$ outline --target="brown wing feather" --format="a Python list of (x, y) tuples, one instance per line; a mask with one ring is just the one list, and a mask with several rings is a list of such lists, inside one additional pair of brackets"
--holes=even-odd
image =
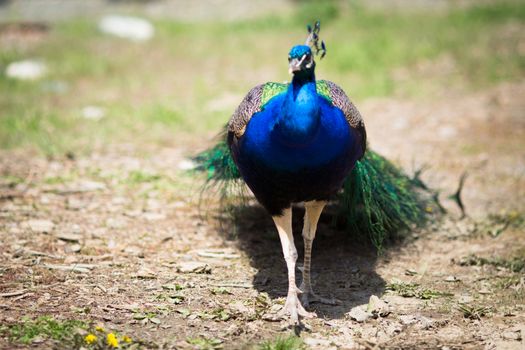
[(366, 131), (363, 119), (361, 115), (355, 106), (350, 100), (344, 91), (339, 86), (334, 83), (330, 81), (325, 81), (329, 89), (330, 98), (331, 98), (333, 105), (337, 107), (342, 110), (350, 126), (354, 129), (360, 134), (361, 138), (361, 142), (363, 153), (364, 154), (366, 147), (366, 140), (367, 138)]
[(229, 121), (228, 126), (228, 132), (233, 134), (239, 139), (244, 133), (247, 125), (252, 115), (260, 111), (261, 109), (261, 101), (263, 90), (264, 84), (260, 84), (250, 90), (233, 114)]

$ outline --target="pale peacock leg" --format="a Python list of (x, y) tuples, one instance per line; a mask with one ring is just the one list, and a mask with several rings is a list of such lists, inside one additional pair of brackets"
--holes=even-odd
[(311, 266), (311, 254), (313, 241), (315, 237), (318, 221), (321, 214), (326, 204), (324, 201), (312, 201), (310, 202), (305, 202), (305, 211), (303, 231), (302, 233), (304, 241), (304, 255), (303, 276), (303, 280), (300, 287), (302, 294), (301, 298), (302, 304), (306, 307), (308, 307), (310, 302), (318, 302), (326, 304), (335, 305), (336, 301), (332, 299), (328, 299), (317, 296), (313, 291), (311, 285), (311, 278), (310, 274)]
[(289, 314), (292, 322), (297, 325), (299, 321), (298, 316), (309, 317), (314, 317), (316, 314), (305, 311), (298, 298), (298, 290), (295, 279), (295, 269), (297, 257), (297, 251), (295, 247), (292, 231), (292, 210), (289, 208), (284, 210), (282, 216), (274, 216), (273, 219), (278, 231), (288, 272), (288, 292), (285, 304), (279, 314), (282, 316), (285, 314)]

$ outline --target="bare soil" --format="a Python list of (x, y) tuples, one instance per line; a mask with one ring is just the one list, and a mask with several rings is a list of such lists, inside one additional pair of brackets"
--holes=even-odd
[[(27, 152), (3, 151), (0, 155), (0, 279), (0, 324), (18, 323), (22, 316), (52, 315), (59, 319), (84, 319), (166, 348), (194, 348), (186, 339), (199, 337), (222, 340), (224, 349), (243, 348), (292, 332), (286, 321), (271, 321), (269, 315), (281, 305), (286, 292), (286, 269), (276, 233), (269, 217), (255, 205), (235, 229), (218, 226), (213, 207), (199, 207), (199, 180), (179, 175), (185, 159), (197, 148), (175, 143), (171, 148), (145, 149), (132, 145), (115, 146), (87, 157), (48, 159)], [(473, 93), (446, 92), (427, 100), (384, 99), (368, 101), (359, 107), (366, 119), (371, 147), (402, 165), (409, 173), (423, 166), (429, 167), (421, 176), (432, 187), (441, 190), (441, 200), (449, 212), (443, 220), (415, 233), (378, 256), (372, 249), (333, 229), (327, 216), (322, 219), (314, 245), (313, 260), (314, 287), (319, 294), (339, 299), (339, 306), (312, 304), (318, 318), (306, 320), (299, 333), (310, 349), (424, 348), (433, 349), (525, 349), (525, 278), (522, 270), (515, 272), (505, 264), (468, 262), (471, 255), (506, 262), (525, 258), (525, 239), (522, 220), (525, 210), (525, 80)], [(388, 302), (385, 311), (358, 323), (348, 315), (354, 307), (366, 306), (373, 294)], [(462, 219), (456, 205), (446, 197), (455, 191), (461, 173), (468, 173), (463, 195), (468, 217)], [(297, 246), (302, 249), (300, 241), (301, 209), (296, 208)], [(0, 338), (1, 349), (24, 348)], [(57, 345), (47, 341), (32, 346), (50, 348)], [(204, 264), (189, 267), (191, 261)]]

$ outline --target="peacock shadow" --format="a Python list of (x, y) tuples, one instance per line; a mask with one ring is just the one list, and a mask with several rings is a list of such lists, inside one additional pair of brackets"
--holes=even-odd
[[(355, 306), (367, 304), (371, 295), (382, 295), (385, 288), (385, 282), (375, 271), (378, 256), (376, 250), (372, 246), (365, 243), (360, 243), (346, 232), (336, 229), (333, 224), (333, 208), (327, 207), (320, 219), (312, 253), (312, 273), (313, 289), (319, 296), (327, 298), (334, 298), (338, 301), (338, 305), (328, 305), (317, 303), (310, 304), (309, 310), (317, 313), (318, 317), (329, 319), (340, 319)], [(246, 253), (250, 260), (251, 266), (257, 271), (253, 277), (253, 285), (258, 292), (267, 292), (272, 299), (286, 297), (288, 286), (287, 271), (280, 242), (272, 219), (264, 209), (257, 205), (243, 207), (235, 216), (239, 218), (235, 222), (235, 240), (239, 248)], [(295, 242), (299, 256), (297, 263), (297, 284), (299, 287), (302, 277), (299, 270), (302, 265), (303, 257), (303, 242), (301, 234), (304, 214), (304, 208), (296, 207), (293, 211), (293, 227)]]

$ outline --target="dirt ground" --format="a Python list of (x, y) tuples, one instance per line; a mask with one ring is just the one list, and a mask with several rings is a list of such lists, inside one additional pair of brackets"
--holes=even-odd
[[(282, 305), (286, 291), (286, 269), (278, 240), (270, 218), (256, 207), (249, 211), (236, 230), (218, 227), (213, 212), (199, 205), (199, 180), (187, 176), (174, 187), (169, 184), (187, 164), (186, 157), (194, 153), (195, 145), (145, 150), (132, 145), (119, 145), (84, 158), (71, 156), (50, 160), (24, 152), (1, 151), (0, 168), (4, 179), (0, 188), (0, 324), (17, 323), (22, 316), (54, 315), (58, 319), (80, 319), (104, 325), (161, 348), (196, 348), (187, 339), (217, 340), (224, 349), (246, 348), (292, 331), (286, 321), (272, 321), (270, 315)], [(525, 80), (473, 93), (442, 92), (425, 100), (389, 99), (371, 100), (359, 107), (365, 116), (371, 147), (402, 165), (409, 173), (426, 165), (422, 177), (431, 187), (441, 190), (440, 198), (449, 212), (443, 220), (413, 234), (410, 239), (386, 250), (382, 256), (331, 228), (329, 217), (322, 219), (314, 245), (313, 260), (314, 287), (319, 294), (340, 300), (337, 306), (312, 304), (319, 318), (305, 320), (299, 335), (310, 349), (525, 349), (525, 281), (523, 263), (525, 256), (524, 216), (525, 174)], [(468, 217), (461, 219), (456, 205), (446, 197), (455, 191), (460, 175), (468, 173), (463, 195)], [(369, 305), (371, 313), (364, 322), (355, 321), (356, 307)], [(296, 242), (300, 251), (301, 208), (296, 208)], [(24, 348), (0, 338), (0, 348)], [(47, 340), (31, 346), (46, 348), (58, 346)], [(374, 294), (384, 302), (367, 305)]]

